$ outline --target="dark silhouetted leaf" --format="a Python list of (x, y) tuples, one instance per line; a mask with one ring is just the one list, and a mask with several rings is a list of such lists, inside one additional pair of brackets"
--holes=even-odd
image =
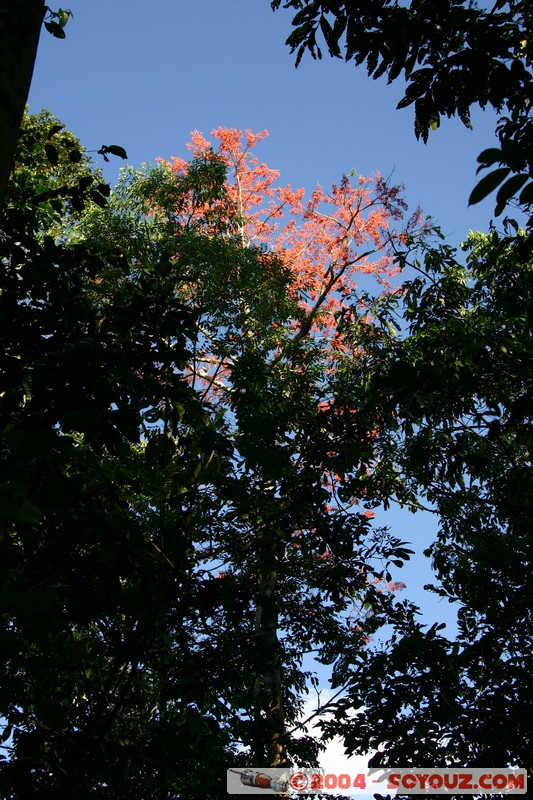
[(107, 200), (105, 196), (99, 191), (95, 190), (91, 190), (89, 193), (90, 198), (92, 199), (95, 204), (104, 209), (107, 205)]
[(59, 158), (58, 151), (56, 147), (52, 144), (46, 143), (44, 147), (48, 161), (55, 166), (58, 164)]
[(499, 189), (496, 198), (497, 203), (496, 210), (496, 216), (499, 216), (502, 212), (505, 206), (514, 195), (519, 191), (529, 178), (527, 174), (522, 173), (520, 174), (511, 176)]
[(46, 30), (56, 38), (61, 39), (66, 39), (66, 34), (62, 26), (58, 23), (54, 21), (48, 21), (44, 23)]
[(114, 155), (123, 159), (127, 159), (127, 154), (126, 150), (122, 147), (117, 145), (112, 145), (105, 147), (105, 152)]
[(489, 195), (510, 173), (510, 168), (500, 168), (485, 176), (476, 186), (471, 193), (468, 204), (473, 205), (479, 202)]
[(525, 186), (520, 195), (519, 201), (523, 204), (533, 204), (533, 181)]
[(52, 138), (55, 134), (64, 129), (64, 125), (58, 124), (52, 126), (49, 131), (47, 137), (48, 140)]
[(477, 158), (477, 160), (482, 166), (478, 168), (478, 171), (483, 168), (491, 165), (502, 160), (502, 151), (497, 148), (488, 148), (480, 153)]

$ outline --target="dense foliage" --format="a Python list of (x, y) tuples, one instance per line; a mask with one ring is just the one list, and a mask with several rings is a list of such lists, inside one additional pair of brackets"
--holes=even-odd
[[(339, 671), (339, 681), (351, 680), (351, 690), (337, 707), (337, 719), (324, 727), (330, 734), (352, 728), (345, 741), (352, 753), (378, 749), (374, 763), (389, 765), (496, 767), (517, 764), (532, 771), (532, 744), (530, 720), (533, 699), (530, 682), (532, 641), (531, 566), (533, 554), (531, 491), (533, 405), (531, 332), (533, 324), (531, 239), (523, 232), (495, 233), (471, 235), (466, 244), (467, 265), (459, 264), (451, 247), (432, 248), (416, 266), (419, 276), (404, 285), (405, 297), (399, 308), (381, 303), (379, 312), (387, 325), (398, 324), (398, 310), (410, 332), (399, 341), (389, 336), (385, 323), (381, 336), (368, 343), (367, 356), (373, 372), (368, 400), (387, 411), (396, 442), (379, 455), (391, 461), (440, 516), (438, 537), (428, 550), (439, 582), (432, 589), (458, 609), (458, 637), (450, 642), (441, 632), (445, 625), (426, 628), (417, 620), (418, 609), (406, 601), (395, 606), (392, 638), (380, 649), (362, 651)], [(365, 708), (353, 716), (352, 708)]]
[[(314, 735), (292, 739), (310, 675), (301, 669), (305, 653), (316, 649), (326, 664), (364, 648), (394, 587), (388, 564), (409, 558), (407, 547), (383, 530), (372, 530), (372, 505), (398, 482), (375, 465), (376, 410), (355, 415), (358, 387), (349, 388), (341, 376), (360, 351), (352, 331), (346, 339), (339, 321), (349, 319), (364, 332), (370, 321), (363, 295), (355, 302), (355, 274), (375, 274), (388, 281), (397, 245), (406, 238), (398, 192), (377, 179), (345, 180), (328, 195), (318, 188), (305, 206), (300, 191), (272, 188), (276, 175), (254, 159), (238, 131), (221, 131), (218, 154), (195, 134), (193, 158), (128, 175), (103, 209), (106, 189), (83, 156), (76, 140), (47, 115), (29, 119), (20, 146), (26, 162), (14, 175), (2, 224), (3, 388), (0, 403), (3, 462), (1, 591), (3, 616), (0, 712), (5, 722), (0, 788), (6, 798), (72, 796), (160, 798), (223, 794), (224, 769), (246, 757), (260, 763), (312, 762), (321, 744)], [(417, 236), (417, 214), (407, 228), (409, 237)], [(277, 232), (273, 226), (287, 209), (290, 216)]]
[[(174, 704), (167, 674), (169, 660), (180, 674), (194, 674), (188, 625), (194, 586), (184, 504), (168, 488), (169, 479), (194, 490), (207, 463), (219, 463), (210, 456), (215, 427), (180, 375), (195, 319), (174, 294), (174, 282), (160, 280), (157, 263), (133, 280), (134, 267), (117, 247), (103, 262), (90, 246), (50, 236), (50, 228), (73, 223), (61, 197), (91, 204), (92, 185), (100, 186), (98, 175), (88, 175), (83, 159), (48, 161), (46, 149), (54, 122), (45, 117), (39, 142), (36, 121), (30, 119), (20, 147), (24, 150), (32, 138), (33, 172), (26, 165), (13, 177), (10, 202), (2, 218), (2, 392), (0, 401), (2, 446), (2, 652), (1, 713), (6, 724), (0, 782), (3, 797), (61, 797), (83, 792), (86, 796), (162, 797), (178, 780), (180, 787), (198, 773), (199, 741), (209, 741), (210, 727), (200, 707), (193, 705), (184, 685), (180, 687), (180, 707)], [(174, 410), (164, 420), (191, 443), (182, 454), (176, 447), (173, 470), (159, 460), (156, 447), (139, 446), (144, 420), (163, 419), (162, 404)], [(226, 755), (223, 735), (211, 748), (212, 763)], [(67, 133), (56, 146), (72, 152), (73, 138)], [(166, 658), (169, 631), (175, 646)], [(112, 291), (102, 275), (113, 276)], [(167, 535), (164, 555), (160, 544)]]
[(472, 193), (470, 203), (477, 202), (499, 187), (496, 199), (496, 215), (500, 214), (509, 200), (514, 197), (530, 208), (533, 201), (533, 124), (531, 113), (533, 80), (532, 13), (528, 0), (499, 0), (490, 6), (480, 6), (467, 0), (414, 0), (407, 4), (394, 0), (373, 0), (365, 3), (341, 0), (271, 0), (274, 10), (281, 6), (294, 9), (293, 30), (287, 41), (299, 61), (307, 49), (315, 59), (323, 56), (316, 36), (322, 36), (331, 56), (366, 65), (368, 74), (374, 78), (386, 75), (389, 83), (401, 77), (408, 83), (398, 108), (414, 105), (416, 136), (427, 140), (430, 131), (439, 127), (441, 116), (457, 116), (470, 128), (470, 110), (473, 105), (492, 106), (499, 114), (497, 131), (501, 147), (484, 150), (479, 157), (480, 169), (501, 165), (481, 180)]
[[(376, 441), (381, 462), (405, 477), (407, 491), (413, 491), (440, 516), (438, 537), (426, 553), (432, 557), (438, 580), (434, 590), (458, 607), (459, 634), (455, 642), (446, 639), (437, 624), (428, 630), (417, 621), (417, 609), (408, 602), (395, 604), (392, 639), (380, 650), (362, 650), (354, 661), (341, 664), (338, 681), (351, 681), (351, 691), (337, 706), (336, 719), (324, 726), (325, 733), (346, 735), (346, 726), (353, 726), (345, 741), (351, 753), (378, 749), (375, 764), (492, 766), (518, 764), (532, 771), (531, 708), (531, 587), (529, 577), (533, 544), (531, 536), (532, 324), (532, 240), (513, 219), (505, 218), (501, 231), (470, 235), (464, 247), (467, 261), (447, 245), (428, 247), (422, 261), (409, 262), (418, 276), (404, 284), (401, 295), (379, 299), (373, 312), (378, 325), (370, 330), (363, 357), (352, 365), (356, 381), (363, 369), (370, 376), (364, 401), (383, 410), (382, 438)], [(443, 116), (457, 115), (469, 126), (471, 105), (493, 106), (500, 115), (497, 128), (500, 146), (479, 154), (480, 169), (500, 165), (481, 180), (469, 200), (475, 203), (496, 189), (496, 217), (511, 203), (531, 218), (532, 135), (531, 112), (531, 8), (525, 2), (496, 2), (490, 9), (470, 3), (378, 2), (368, 4), (290, 0), (283, 6), (297, 10), (288, 42), (300, 59), (306, 50), (321, 58), (317, 35), (320, 31), (332, 56), (366, 65), (371, 77), (406, 78), (407, 88), (399, 107), (415, 104), (415, 132), (425, 140)], [(350, 710), (365, 706), (355, 717)]]
[[(253, 154), (264, 135), (219, 128), (216, 149), (197, 131), (192, 136), (190, 157), (127, 173), (113, 194), (72, 134), (48, 113), (24, 119), (15, 168), (0, 217), (1, 312), (0, 657), (0, 793), (7, 798), (172, 798), (225, 796), (224, 774), (230, 764), (313, 764), (326, 736), (340, 734), (352, 754), (377, 750), (376, 765), (531, 766), (531, 453), (533, 424), (531, 238), (507, 218), (501, 231), (469, 236), (465, 266), (451, 247), (431, 245), (418, 212), (409, 219), (399, 191), (377, 177), (346, 176), (329, 191), (293, 189)], [(480, 168), (500, 165), (473, 190), (472, 203), (498, 188), (496, 214), (514, 197), (527, 214), (531, 205), (531, 11), (523, 0), (481, 8), (465, 3), (357, 3), (287, 0), (297, 12), (291, 47), (320, 57), (319, 29), (331, 54), (366, 64), (370, 75), (408, 80), (403, 105), (415, 104), (415, 133), (425, 139), (443, 115), (458, 115), (468, 125), (473, 103), (497, 109), (500, 146), (480, 154)], [(393, 499), (414, 509), (426, 502), (440, 518), (438, 538), (428, 551), (438, 576), (434, 591), (458, 607), (459, 636), (448, 641), (441, 625), (424, 628), (412, 603), (396, 598), (392, 570), (409, 558), (410, 549), (386, 530), (373, 527), (373, 510)], [(2, 72), (0, 94), (13, 96), (0, 168), (0, 195), (7, 175), (45, 7), (36, 1), (32, 20), (0, 3), (0, 39), (17, 46), (25, 36), (25, 67), (19, 82)], [(328, 706), (333, 718), (300, 737), (299, 715), (313, 674), (302, 666), (309, 652), (332, 668), (333, 684), (343, 695)], [(47, 17), (48, 32), (62, 38), (69, 13), (60, 9)], [(402, 266), (417, 271), (399, 290), (392, 282)], [(391, 637), (379, 647), (370, 638), (383, 625)], [(125, 157), (114, 144), (98, 152)]]
[[(301, 660), (306, 651), (324, 647), (323, 657), (331, 664), (342, 650), (360, 646), (365, 636), (353, 619), (364, 593), (371, 593), (388, 567), (367, 565), (370, 556), (400, 560), (408, 555), (401, 543), (383, 534), (368, 536), (372, 513), (364, 510), (395, 476), (383, 476), (373, 463), (376, 413), (354, 419), (357, 386), (340, 397), (340, 375), (357, 354), (358, 343), (343, 337), (339, 319), (370, 320), (363, 296), (356, 300), (356, 276), (373, 276), (386, 284), (395, 270), (395, 245), (426, 232), (417, 213), (403, 226), (404, 205), (397, 190), (379, 179), (345, 179), (328, 194), (318, 186), (305, 204), (302, 190), (277, 185), (278, 174), (256, 159), (252, 149), (266, 135), (222, 129), (213, 132), (219, 143), (217, 153), (197, 131), (191, 136), (192, 163), (177, 158), (160, 167), (126, 175), (106, 211), (88, 215), (75, 235), (96, 242), (103, 252), (117, 240), (126, 241), (139, 265), (154, 257), (166, 263), (169, 274), (183, 280), (181, 295), (198, 314), (198, 332), (186, 370), (190, 383), (223, 422), (233, 467), (221, 488), (223, 503), (209, 522), (209, 539), (201, 546), (212, 570), (213, 558), (220, 572), (216, 585), (241, 593), (241, 625), (225, 617), (236, 609), (209, 609), (210, 625), (233, 630), (241, 641), (256, 641), (247, 654), (226, 634), (218, 652), (228, 646), (227, 661), (239, 650), (243, 682), (250, 692), (239, 701), (246, 716), (251, 717), (255, 760), (282, 763), (286, 756), (286, 723), (295, 723), (306, 676), (301, 673)], [(360, 484), (350, 496), (342, 489), (349, 473)], [(296, 746), (301, 757), (309, 757), (302, 739)], [(358, 442), (345, 446), (357, 430)]]

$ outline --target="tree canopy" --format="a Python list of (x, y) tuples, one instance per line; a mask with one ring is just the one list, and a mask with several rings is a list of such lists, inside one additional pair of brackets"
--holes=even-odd
[(400, 77), (408, 83), (398, 108), (414, 105), (416, 136), (426, 141), (430, 131), (439, 128), (441, 116), (458, 116), (467, 127), (471, 127), (470, 109), (475, 105), (493, 107), (499, 115), (497, 131), (501, 147), (484, 150), (479, 156), (480, 170), (499, 164), (498, 168), (486, 175), (473, 190), (470, 203), (478, 202), (499, 187), (496, 199), (496, 215), (500, 214), (509, 200), (515, 197), (529, 209), (533, 201), (533, 123), (531, 117), (533, 79), (532, 18), (530, 3), (525, 0), (498, 0), (488, 8), (466, 0), (439, 3), (434, 0), (414, 0), (408, 4), (390, 0), (374, 0), (364, 3), (340, 0), (271, 0), (273, 9), (281, 7), (294, 9), (293, 30), (287, 40), (299, 63), (306, 50), (315, 58), (322, 58), (322, 50), (317, 37), (322, 38), (330, 55), (358, 65), (366, 64), (368, 74), (374, 78), (386, 76), (389, 84)]
[[(368, 352), (374, 366), (368, 400), (388, 411), (397, 442), (384, 453), (440, 515), (437, 540), (428, 548), (438, 580), (432, 591), (458, 608), (458, 637), (449, 641), (442, 632), (444, 625), (425, 627), (416, 620), (418, 609), (408, 602), (396, 604), (391, 639), (379, 650), (360, 652), (354, 662), (345, 665), (340, 680), (351, 679), (351, 692), (339, 703), (337, 719), (324, 727), (328, 733), (344, 732), (350, 752), (363, 753), (376, 748), (375, 764), (394, 764), (488, 766), (519, 764), (531, 771), (531, 727), (525, 720), (532, 703), (530, 681), (532, 638), (530, 563), (533, 555), (531, 492), (532, 377), (531, 239), (522, 231), (514, 234), (472, 234), (466, 244), (467, 264), (462, 266), (451, 247), (431, 248), (416, 266), (420, 275), (406, 283), (402, 315), (410, 329), (406, 338), (385, 342), (388, 327)], [(382, 308), (383, 319), (398, 325), (397, 307)], [(354, 717), (350, 709), (362, 707)]]
[[(4, 389), (0, 400), (3, 460), (2, 537), (3, 678), (0, 711), (6, 722), (0, 785), (8, 798), (69, 796), (75, 789), (96, 797), (182, 797), (198, 792), (217, 797), (225, 769), (246, 759), (282, 766), (291, 758), (312, 764), (322, 744), (314, 734), (293, 737), (310, 675), (301, 665), (305, 653), (316, 649), (322, 662), (333, 665), (361, 649), (385, 618), (391, 592), (399, 588), (389, 570), (409, 557), (410, 549), (384, 529), (373, 529), (371, 508), (400, 483), (374, 463), (379, 412), (355, 413), (360, 387), (342, 378), (360, 350), (353, 330), (371, 325), (363, 292), (355, 303), (356, 277), (375, 276), (387, 286), (399, 243), (427, 233), (418, 213), (404, 223), (399, 191), (377, 178), (344, 180), (328, 193), (318, 188), (305, 204), (302, 190), (274, 186), (278, 175), (256, 159), (251, 149), (262, 136), (220, 129), (218, 152), (198, 133), (193, 136), (192, 159), (128, 173), (106, 205), (93, 195), (100, 179), (84, 158), (70, 158), (80, 145), (49, 116), (28, 119), (20, 151), (30, 144), (34, 162), (15, 171), (2, 224)], [(54, 152), (47, 145), (59, 136)]]
[[(377, 749), (374, 765), (531, 766), (531, 451), (533, 415), (531, 331), (531, 237), (507, 218), (501, 229), (470, 235), (460, 257), (416, 211), (409, 215), (400, 190), (377, 176), (344, 175), (332, 188), (293, 189), (255, 155), (266, 134), (224, 128), (190, 135), (189, 156), (125, 171), (113, 193), (72, 133), (49, 113), (25, 117), (0, 219), (2, 346), (0, 404), (0, 610), (1, 714), (0, 793), (7, 798), (144, 798), (220, 797), (227, 766), (314, 764), (327, 737), (339, 734), (352, 754)], [(497, 3), (490, 11), (462, 3), (358, 4), (288, 0), (297, 12), (291, 46), (319, 57), (319, 29), (332, 55), (367, 64), (370, 74), (408, 79), (404, 105), (415, 104), (416, 133), (425, 139), (443, 115), (458, 114), (467, 125), (472, 104), (493, 105), (499, 113), (500, 148), (480, 154), (480, 166), (501, 165), (478, 184), (472, 202), (498, 187), (497, 213), (514, 197), (525, 211), (530, 207), (530, 12), (525, 2)], [(433, 591), (458, 608), (459, 636), (451, 642), (440, 625), (422, 626), (395, 573), (413, 552), (389, 530), (374, 526), (374, 512), (394, 501), (414, 510), (426, 505), (439, 517), (439, 536), (428, 549), (437, 574)], [(336, 697), (326, 705), (333, 718), (312, 729), (299, 721), (306, 694), (318, 681), (304, 659), (311, 653), (331, 670)], [(48, 31), (61, 37), (69, 12), (49, 12)], [(379, 629), (391, 634), (381, 645), (371, 639)], [(126, 155), (113, 144), (100, 155)]]
[[(439, 517), (438, 539), (428, 548), (438, 580), (431, 589), (458, 609), (458, 635), (452, 642), (442, 633), (444, 625), (423, 626), (417, 619), (418, 609), (406, 600), (391, 608), (391, 637), (381, 648), (365, 649), (339, 667), (338, 681), (351, 684), (347, 696), (338, 701), (334, 718), (322, 725), (325, 735), (341, 734), (351, 754), (378, 750), (372, 763), (389, 767), (397, 764), (482, 766), (520, 764), (532, 771), (531, 726), (522, 724), (522, 710), (531, 708), (531, 612), (529, 570), (532, 556), (531, 507), (531, 235), (506, 217), (500, 230), (470, 235), (463, 247), (467, 258), (446, 244), (425, 243), (418, 258), (400, 255), (400, 263), (416, 271), (397, 294), (377, 298), (363, 356), (351, 366), (357, 381), (363, 371), (369, 376), (363, 403), (382, 409), (382, 427), (376, 445), (381, 465), (402, 475), (407, 489)], [(532, 139), (531, 106), (531, 10), (529, 4), (497, 2), (488, 8), (469, 3), (381, 2), (363, 4), (331, 1), (289, 0), (282, 5), (296, 10), (288, 42), (299, 61), (306, 51), (321, 58), (321, 35), (331, 56), (366, 65), (371, 77), (403, 78), (407, 85), (399, 107), (415, 105), (415, 134), (425, 140), (443, 116), (457, 116), (470, 127), (470, 107), (491, 105), (499, 115), (497, 132), (501, 146), (480, 153), (480, 169), (495, 167), (473, 190), (469, 202), (477, 202), (496, 189), (496, 217), (511, 203), (531, 216)]]
[[(2, 447), (2, 672), (1, 713), (6, 724), (0, 775), (1, 794), (6, 797), (65, 797), (79, 791), (89, 796), (162, 797), (161, 783), (168, 787), (197, 773), (195, 736), (207, 741), (210, 726), (182, 692), (183, 711), (171, 725), (174, 711), (149, 712), (165, 694), (164, 638), (173, 630), (174, 651), (185, 673), (196, 669), (188, 662), (187, 599), (194, 590), (186, 576), (191, 567), (181, 507), (164, 508), (151, 498), (145, 481), (156, 481), (159, 461), (152, 447), (135, 452), (145, 416), (158, 420), (162, 401), (172, 404), (176, 418), (190, 410), (180, 429), (192, 442), (172, 473), (174, 481), (197, 482), (208, 459), (203, 445), (213, 427), (179, 373), (195, 319), (174, 295), (173, 286), (148, 278), (131, 280), (131, 267), (118, 246), (103, 262), (88, 245), (66, 243), (66, 231), (81, 203), (103, 202), (103, 195), (90, 196), (99, 182), (98, 172), (89, 174), (85, 159), (57, 159), (46, 150), (56, 120), (29, 118), (19, 147), (24, 154), (30, 140), (33, 162), (15, 171), (2, 221), (2, 392), (0, 400)], [(82, 152), (71, 134), (61, 134), (68, 152)], [(168, 526), (179, 529), (161, 552), (160, 541)], [(173, 768), (168, 752), (179, 749), (184, 760)], [(165, 495), (165, 478), (158, 476), (157, 497)], [(214, 762), (227, 745), (211, 747)], [(157, 376), (165, 367), (169, 372), (162, 386)], [(197, 734), (191, 733), (191, 718), (197, 718)], [(69, 212), (69, 199), (78, 207)]]

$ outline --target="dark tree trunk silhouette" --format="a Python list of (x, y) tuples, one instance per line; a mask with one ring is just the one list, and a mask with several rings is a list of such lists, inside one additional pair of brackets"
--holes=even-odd
[(256, 740), (253, 747), (255, 760), (265, 758), (268, 763), (258, 763), (259, 766), (283, 767), (287, 765), (285, 721), (282, 698), (282, 686), (280, 644), (278, 636), (278, 567), (280, 556), (280, 542), (274, 531), (270, 534), (263, 532), (258, 554), (258, 590), (255, 631), (256, 641), (257, 668), (254, 693), (256, 704)]
[(0, 0), (0, 52), (2, 60), (0, 67), (0, 206), (4, 201), (7, 183), (13, 166), (13, 161), (21, 123), (30, 88), (37, 51), (41, 27), (45, 13), (45, 0)]

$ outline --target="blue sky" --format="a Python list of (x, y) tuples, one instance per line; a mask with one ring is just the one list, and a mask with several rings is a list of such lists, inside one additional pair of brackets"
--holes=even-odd
[[(59, 41), (43, 31), (29, 103), (33, 112), (45, 106), (63, 120), (90, 150), (113, 142), (126, 148), (133, 165), (161, 156), (183, 155), (189, 132), (195, 128), (207, 134), (216, 126), (270, 130), (270, 139), (263, 143), (259, 152), (269, 166), (281, 170), (283, 182), (312, 189), (317, 181), (327, 186), (354, 167), (361, 175), (378, 171), (405, 185), (408, 202), (436, 218), (454, 243), (463, 239), (469, 228), (485, 229), (493, 206), (490, 200), (468, 210), (468, 195), (475, 182), (476, 155), (494, 142), (494, 117), (488, 112), (475, 113), (475, 131), (469, 131), (457, 120), (446, 121), (425, 146), (414, 138), (412, 109), (394, 110), (402, 94), (402, 85), (368, 79), (365, 70), (325, 56), (321, 62), (305, 58), (297, 71), (285, 40), (290, 31), (291, 12), (284, 10), (273, 13), (267, 0), (63, 0), (74, 15), (67, 28), (67, 40)], [(112, 182), (116, 173), (115, 165), (105, 173)]]
[[(474, 131), (469, 131), (457, 120), (445, 121), (426, 146), (414, 138), (412, 109), (396, 110), (403, 86), (369, 79), (364, 69), (326, 58), (319, 62), (305, 57), (298, 70), (284, 42), (290, 31), (290, 11), (271, 12), (269, 0), (89, 0), (64, 0), (75, 16), (68, 24), (66, 41), (56, 40), (43, 30), (29, 102), (32, 113), (47, 107), (79, 137), (86, 148), (96, 150), (103, 144), (123, 145), (133, 166), (159, 157), (186, 156), (185, 144), (193, 128), (208, 134), (218, 126), (270, 130), (270, 136), (256, 152), (269, 166), (280, 170), (282, 182), (312, 190), (317, 181), (326, 187), (354, 167), (361, 174), (380, 173), (406, 185), (406, 197), (411, 207), (419, 206), (438, 221), (451, 243), (458, 244), (470, 229), (487, 229), (493, 206), (492, 199), (468, 209), (468, 196), (475, 183), (476, 154), (494, 143), (494, 116), (488, 112), (474, 112)], [(453, 615), (443, 602), (423, 595), (421, 586), (432, 578), (427, 565), (419, 554), (410, 567), (395, 577), (408, 583), (407, 596), (423, 604), (427, 620), (450, 620)], [(394, 512), (376, 517), (377, 524), (391, 524), (395, 535), (413, 542), (418, 553), (430, 543), (436, 522), (425, 516)], [(116, 159), (104, 168), (107, 179), (114, 183), (120, 163)]]

